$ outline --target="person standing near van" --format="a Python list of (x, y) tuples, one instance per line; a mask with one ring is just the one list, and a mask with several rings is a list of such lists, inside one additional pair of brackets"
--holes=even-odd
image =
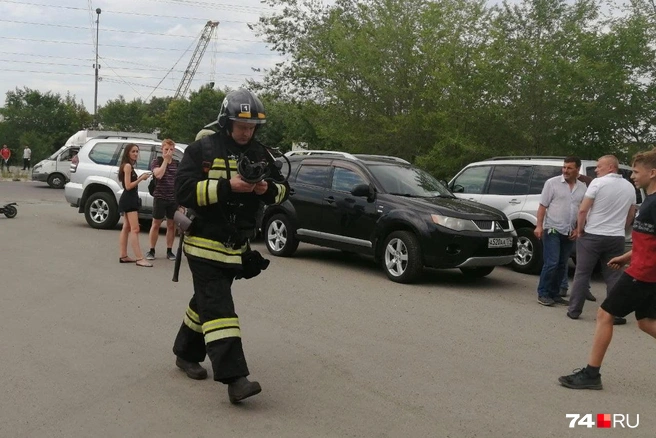
[(541, 195), (537, 216), (537, 223), (534, 233), (537, 238), (542, 240), (543, 252), (543, 265), (537, 289), (538, 295), (538, 303), (545, 306), (552, 306), (556, 304), (568, 304), (568, 301), (561, 297), (559, 291), (576, 237), (576, 225), (577, 213), (586, 191), (586, 184), (578, 180), (582, 160), (576, 157), (568, 157), (563, 160), (562, 175), (551, 178), (545, 182)]
[[(139, 242), (139, 231), (138, 212), (140, 205), (140, 200), (138, 192), (138, 186), (140, 182), (149, 178), (151, 173), (147, 172), (137, 177), (135, 167), (139, 154), (139, 147), (135, 144), (131, 143), (125, 146), (125, 147), (119, 167), (118, 178), (124, 189), (119, 201), (119, 211), (124, 214), (123, 225), (119, 239), (120, 263), (136, 263), (137, 266), (144, 267), (150, 267), (154, 266), (144, 260)], [(128, 240), (131, 240), (131, 245), (137, 260), (128, 257), (127, 252), (127, 248)]]
[(173, 160), (173, 155), (175, 148), (175, 143), (170, 139), (164, 139), (161, 146), (162, 157), (158, 157), (152, 162), (151, 167), (153, 174), (153, 178), (156, 178), (156, 185), (153, 195), (154, 200), (153, 209), (153, 220), (149, 235), (150, 248), (144, 257), (148, 260), (155, 260), (155, 249), (159, 234), (159, 230), (162, 222), (166, 217), (167, 230), (166, 233), (167, 259), (175, 261), (176, 257), (172, 250), (175, 236), (175, 224), (173, 220), (177, 205), (175, 198), (174, 185), (178, 166), (177, 162)]
[[(571, 319), (578, 319), (583, 309), (592, 273), (597, 263), (601, 261), (602, 272), (607, 288), (607, 295), (621, 275), (621, 271), (611, 269), (608, 265), (609, 260), (624, 254), (626, 230), (634, 219), (637, 200), (634, 186), (619, 174), (619, 162), (614, 155), (606, 155), (599, 159), (595, 170), (598, 177), (590, 183), (578, 213), (576, 253), (576, 267), (567, 316)], [(625, 318), (615, 318), (616, 325), (626, 323)]]
[(29, 170), (30, 167), (31, 157), (32, 152), (28, 144), (24, 144), (23, 157), (23, 169), (21, 170)]
[(0, 153), (2, 168), (7, 168), (8, 171), (9, 169), (9, 160), (11, 156), (11, 152), (5, 143), (0, 151)]

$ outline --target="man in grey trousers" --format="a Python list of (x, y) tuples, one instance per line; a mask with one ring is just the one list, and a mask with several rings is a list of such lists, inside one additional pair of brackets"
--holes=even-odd
[[(625, 251), (625, 240), (626, 230), (633, 220), (636, 206), (636, 195), (634, 186), (618, 173), (619, 163), (614, 155), (607, 155), (599, 158), (596, 169), (597, 178), (590, 183), (578, 212), (576, 251), (576, 267), (567, 316), (572, 319), (578, 319), (582, 312), (592, 273), (597, 263), (601, 261), (602, 272), (608, 292), (621, 275), (621, 271), (611, 269), (607, 264), (610, 259), (622, 255)], [(615, 318), (615, 324), (626, 324), (625, 318)]]

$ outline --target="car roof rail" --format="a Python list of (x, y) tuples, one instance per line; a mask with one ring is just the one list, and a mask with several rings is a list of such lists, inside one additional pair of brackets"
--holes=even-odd
[(293, 156), (302, 156), (323, 155), (336, 155), (351, 159), (358, 159), (353, 155), (346, 152), (335, 151), (325, 150), (298, 150), (294, 151), (290, 151), (283, 154), (288, 157)]
[(565, 156), (532, 156), (526, 155), (524, 156), (497, 156), (486, 159), (485, 161), (506, 160), (514, 160), (512, 159), (521, 160), (529, 160), (536, 159), (534, 160), (545, 159), (565, 159)]
[(122, 139), (132, 139), (143, 140), (160, 141), (156, 138), (153, 138), (152, 135), (146, 134), (141, 135), (137, 134), (124, 135), (118, 134), (110, 134), (108, 135), (100, 135), (90, 138), (90, 140), (97, 139), (109, 139), (113, 138)]
[(411, 164), (411, 163), (404, 159), (398, 157), (392, 156), (381, 155), (367, 154), (355, 154), (355, 157), (358, 158), (364, 159), (371, 158), (375, 158), (379, 159), (386, 160), (403, 163), (406, 164)]

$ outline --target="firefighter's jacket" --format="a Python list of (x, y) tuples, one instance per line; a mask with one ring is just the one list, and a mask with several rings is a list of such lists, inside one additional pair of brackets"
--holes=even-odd
[(289, 182), (277, 182), (283, 180), (278, 169), (272, 168), (267, 191), (261, 195), (250, 193), (232, 193), (228, 179), (237, 175), (237, 161), (241, 153), (245, 153), (251, 160), (265, 159), (267, 152), (263, 145), (254, 140), (246, 146), (239, 145), (230, 137), (222, 133), (216, 133), (190, 144), (186, 149), (178, 168), (175, 183), (176, 199), (179, 205), (192, 209), (197, 216), (194, 220), (189, 235), (184, 237), (183, 250), (189, 256), (210, 260), (231, 268), (241, 265), (241, 256), (247, 249), (248, 239), (253, 236), (256, 225), (256, 217), (261, 201), (265, 204), (280, 204), (289, 197)]

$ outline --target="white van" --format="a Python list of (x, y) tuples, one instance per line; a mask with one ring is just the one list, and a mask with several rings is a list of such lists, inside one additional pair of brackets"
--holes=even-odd
[(81, 147), (90, 139), (98, 137), (127, 137), (136, 135), (140, 138), (149, 138), (157, 141), (157, 134), (143, 133), (132, 133), (108, 131), (81, 130), (71, 136), (59, 150), (46, 159), (42, 160), (33, 167), (32, 172), (32, 180), (35, 181), (47, 182), (52, 188), (64, 188), (65, 184), (70, 180), (70, 167), (72, 159), (78, 152)]

